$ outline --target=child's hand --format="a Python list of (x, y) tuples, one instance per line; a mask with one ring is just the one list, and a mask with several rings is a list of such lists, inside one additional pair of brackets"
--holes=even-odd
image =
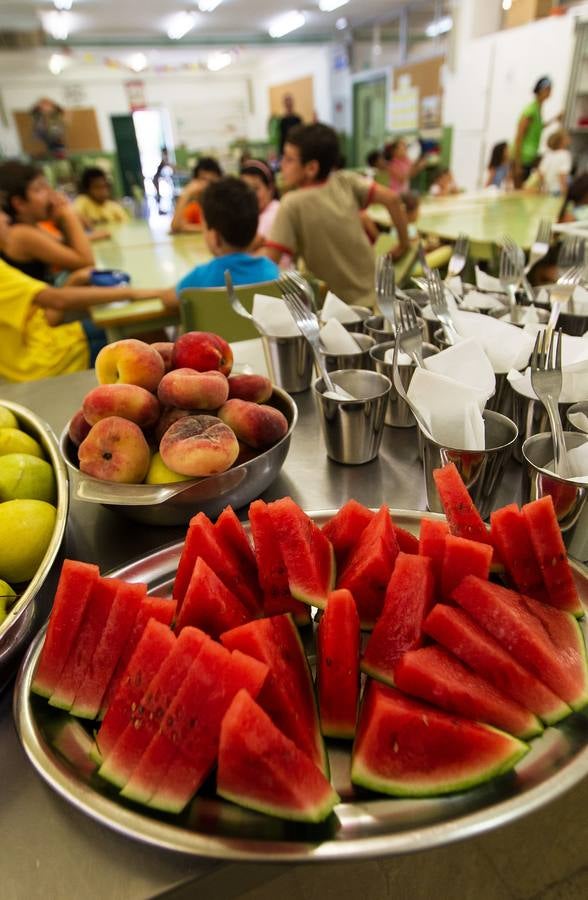
[(51, 219), (57, 224), (61, 217), (65, 215), (73, 209), (67, 196), (62, 192), (51, 190), (49, 197), (49, 207)]

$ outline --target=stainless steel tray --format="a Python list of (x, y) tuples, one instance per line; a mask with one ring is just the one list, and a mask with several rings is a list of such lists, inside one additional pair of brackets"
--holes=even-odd
[[(430, 848), (484, 832), (536, 810), (577, 784), (588, 772), (588, 719), (576, 713), (558, 727), (547, 729), (513, 773), (468, 792), (444, 798), (413, 800), (396, 799), (354, 789), (349, 780), (349, 744), (328, 742), (333, 782), (342, 799), (330, 821), (321, 826), (301, 826), (256, 814), (216, 798), (213, 787), (197, 796), (181, 817), (164, 816), (121, 799), (116, 792), (98, 778), (84, 776), (63, 759), (51, 744), (51, 735), (64, 714), (52, 709), (45, 701), (30, 694), (31, 681), (44, 637), (41, 633), (29, 651), (21, 669), (15, 691), (14, 712), (19, 736), (30, 762), (45, 781), (65, 799), (92, 818), (125, 835), (150, 844), (200, 856), (226, 859), (307, 862), (391, 855)], [(130, 581), (145, 581), (154, 595), (169, 593), (182, 545), (177, 543), (130, 564), (112, 574)], [(421, 517), (441, 518), (427, 513), (391, 510), (395, 523), (416, 533)], [(584, 605), (588, 600), (588, 571), (576, 563), (572, 564)], [(334, 511), (330, 511), (310, 514), (321, 525)], [(313, 653), (310, 627), (306, 636), (309, 654)]]

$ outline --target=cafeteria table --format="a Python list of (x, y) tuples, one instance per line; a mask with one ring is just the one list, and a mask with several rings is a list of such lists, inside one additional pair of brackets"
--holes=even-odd
[[(152, 898), (219, 900), (356, 900), (431, 900), (434, 896), (446, 900), (571, 900), (588, 895), (588, 873), (585, 837), (588, 824), (588, 779), (548, 806), (498, 830), (451, 845), (404, 856), (352, 862), (289, 865), (225, 863), (185, 856), (144, 845), (119, 835), (75, 810), (44, 784), (27, 761), (14, 731), (9, 687), (0, 697), (0, 897), (4, 900), (141, 900)], [(337, 508), (352, 496), (367, 505), (419, 509), (425, 508), (424, 484), (417, 454), (415, 430), (386, 428), (379, 459), (362, 466), (339, 466), (326, 458), (311, 392), (295, 395), (300, 417), (282, 473), (263, 496), (267, 500), (290, 495), (307, 510)], [(98, 563), (103, 573), (159, 546), (182, 538), (184, 529), (136, 525), (109, 510), (72, 499), (65, 548), (70, 557)], [(23, 404), (41, 415), (58, 434), (96, 380), (93, 371), (88, 371), (27, 384), (0, 385), (0, 397)], [(265, 369), (259, 339), (234, 345), (235, 362), (263, 373)], [(498, 505), (518, 498), (519, 469), (513, 462), (506, 470), (497, 501)]]

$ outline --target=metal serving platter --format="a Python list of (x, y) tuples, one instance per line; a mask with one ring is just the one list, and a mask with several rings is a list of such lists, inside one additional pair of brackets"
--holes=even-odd
[[(44, 780), (62, 797), (89, 816), (120, 833), (146, 843), (194, 855), (224, 859), (305, 862), (374, 857), (411, 852), (439, 846), (495, 828), (534, 811), (576, 785), (588, 772), (588, 719), (576, 713), (558, 727), (548, 728), (513, 772), (470, 791), (446, 797), (414, 800), (397, 799), (354, 788), (349, 781), (350, 743), (327, 741), (333, 782), (342, 799), (327, 823), (309, 826), (286, 822), (246, 810), (216, 797), (212, 778), (181, 816), (159, 814), (120, 798), (116, 791), (94, 775), (84, 775), (59, 755), (50, 739), (66, 716), (29, 692), (44, 635), (39, 634), (23, 663), (15, 690), (14, 713), (19, 736), (29, 760)], [(152, 594), (169, 595), (181, 548), (180, 543), (161, 549), (110, 574), (122, 579), (147, 582)], [(396, 524), (417, 533), (421, 517), (442, 518), (418, 511), (390, 510)], [(585, 607), (588, 601), (588, 570), (572, 562), (575, 577)], [(320, 525), (335, 511), (310, 513)], [(312, 663), (312, 632), (309, 626), (305, 640)]]

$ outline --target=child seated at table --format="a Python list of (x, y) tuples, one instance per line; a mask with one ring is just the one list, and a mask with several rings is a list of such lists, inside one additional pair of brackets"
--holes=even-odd
[(543, 191), (554, 196), (565, 196), (568, 190), (570, 173), (572, 168), (572, 156), (569, 148), (571, 141), (569, 134), (563, 129), (558, 129), (547, 138), (547, 149), (541, 159), (538, 169)]
[(218, 161), (212, 157), (202, 157), (193, 169), (192, 180), (185, 185), (177, 201), (171, 224), (171, 233), (201, 232), (203, 230), (202, 213), (200, 202), (201, 196), (207, 185), (220, 179), (223, 173)]
[(446, 167), (438, 169), (429, 190), (430, 195), (440, 197), (453, 195), (459, 193), (460, 190), (449, 168)]
[(128, 214), (121, 204), (111, 198), (111, 186), (104, 171), (98, 167), (88, 167), (83, 172), (80, 180), (79, 189), (80, 193), (74, 200), (73, 205), (86, 229), (91, 230), (98, 226), (126, 222), (129, 218)]
[(505, 189), (512, 188), (513, 184), (511, 174), (510, 153), (508, 144), (505, 140), (494, 145), (492, 150), (486, 175), (484, 187), (493, 187), (501, 189)]

